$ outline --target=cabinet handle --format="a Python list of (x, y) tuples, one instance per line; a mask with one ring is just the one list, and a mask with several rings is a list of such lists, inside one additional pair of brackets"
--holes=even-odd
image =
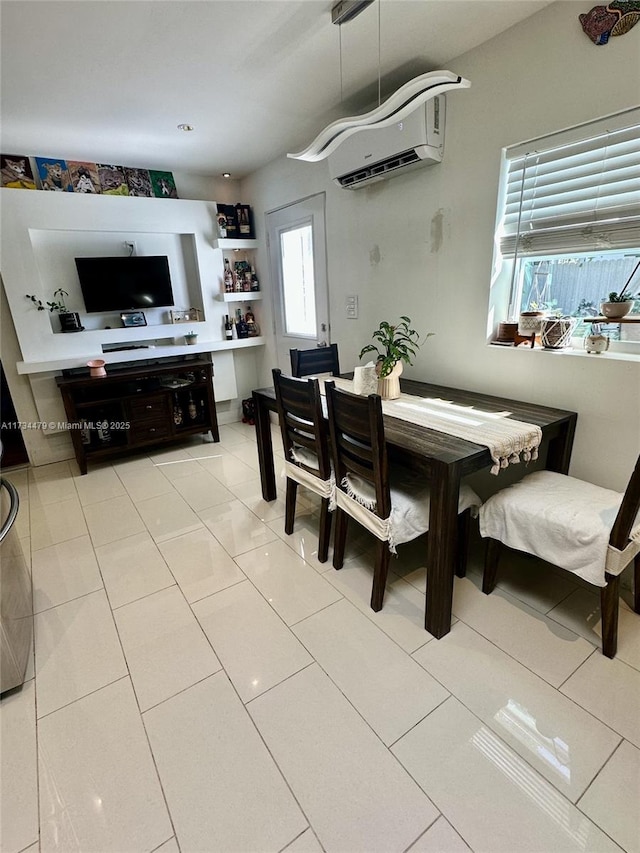
[(156, 428), (151, 428), (150, 427), (149, 432), (154, 433), (156, 430)]
[(149, 404), (144, 407), (148, 410), (150, 410), (154, 407), (150, 404)]

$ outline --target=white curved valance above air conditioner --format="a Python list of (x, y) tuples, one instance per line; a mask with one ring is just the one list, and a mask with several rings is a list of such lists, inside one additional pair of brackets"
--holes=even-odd
[(300, 152), (286, 155), (290, 158), (316, 162), (329, 156), (350, 137), (368, 129), (381, 129), (401, 122), (422, 104), (447, 91), (457, 88), (467, 88), (471, 85), (469, 81), (449, 71), (444, 70), (430, 72), (416, 77), (401, 87), (383, 103), (373, 110), (363, 115), (349, 117), (335, 121), (326, 127), (307, 148)]

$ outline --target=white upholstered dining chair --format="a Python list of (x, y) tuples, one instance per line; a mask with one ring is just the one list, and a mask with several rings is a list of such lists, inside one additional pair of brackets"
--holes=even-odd
[(550, 471), (538, 471), (507, 487), (488, 499), (480, 509), (480, 533), (488, 539), (483, 580), (483, 591), (488, 595), (495, 586), (501, 545), (528, 553), (575, 574), (600, 589), (602, 624), (602, 646), (604, 655), (613, 659), (617, 650), (619, 582), (620, 574), (633, 560), (634, 564), (634, 610), (640, 613), (640, 456), (624, 494), (600, 487), (585, 481)]

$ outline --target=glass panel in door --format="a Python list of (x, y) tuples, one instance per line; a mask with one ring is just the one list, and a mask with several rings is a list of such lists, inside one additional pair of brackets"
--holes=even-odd
[(312, 337), (316, 337), (316, 317), (313, 245), (313, 231), (311, 223), (280, 232), (280, 249), (282, 260), (282, 277), (284, 324), (286, 334)]
[(286, 373), (290, 373), (290, 359), (289, 352), (291, 348), (306, 349), (329, 344), (328, 296), (325, 236), (324, 193), (290, 205), (267, 214), (267, 231), (273, 292), (277, 356), (277, 365)]

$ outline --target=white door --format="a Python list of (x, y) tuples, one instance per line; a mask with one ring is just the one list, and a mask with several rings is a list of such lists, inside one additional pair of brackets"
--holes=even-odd
[(275, 328), (278, 365), (283, 372), (290, 373), (290, 359), (289, 352), (291, 348), (305, 349), (330, 344), (329, 314), (325, 232), (325, 197), (323, 193), (292, 204), (267, 214), (267, 240), (274, 299)]

